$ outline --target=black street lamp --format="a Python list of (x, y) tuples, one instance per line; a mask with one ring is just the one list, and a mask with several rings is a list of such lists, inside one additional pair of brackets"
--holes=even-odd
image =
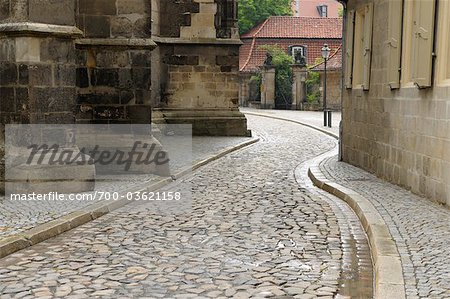
[[(323, 59), (324, 59), (324, 88), (323, 101), (324, 121), (324, 126), (328, 126), (331, 127), (331, 113), (328, 114), (327, 107), (327, 62), (329, 58), (331, 50), (326, 43), (324, 45), (321, 50), (321, 54)], [(328, 120), (327, 114), (329, 115), (329, 119)]]

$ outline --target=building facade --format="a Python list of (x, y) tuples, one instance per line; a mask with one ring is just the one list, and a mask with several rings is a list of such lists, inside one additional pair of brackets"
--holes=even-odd
[(193, 124), (193, 134), (202, 135), (244, 136), (248, 135), (245, 116), (238, 109), (238, 93), (239, 41), (237, 25), (237, 1), (231, 0), (0, 0), (0, 129), (0, 178), (4, 175), (4, 124), (57, 124), (78, 123), (85, 124), (110, 123), (117, 124), (128, 123), (149, 124), (153, 121), (157, 123)]
[(342, 12), (343, 8), (342, 4), (335, 0), (292, 0), (292, 8), (293, 16), (300, 17), (332, 17), (330, 18), (343, 17), (339, 14)]
[(450, 38), (450, 3), (446, 1), (434, 1), (422, 0), (400, 1), (376, 0), (369, 1), (357, 0), (348, 0), (346, 11), (345, 50), (344, 73), (345, 89), (343, 93), (343, 160), (373, 172), (390, 181), (443, 204), (450, 205), (450, 101), (448, 96), (450, 89), (450, 57), (448, 49)]
[[(328, 91), (330, 108), (340, 109), (340, 96), (341, 59), (342, 53), (341, 49), (342, 37), (342, 18), (321, 18), (276, 16), (269, 18), (246, 33), (241, 36), (243, 44), (240, 49), (240, 101), (241, 105), (246, 106), (252, 101), (253, 97), (251, 93), (251, 77), (260, 71), (266, 58), (267, 51), (263, 46), (275, 46), (280, 48), (287, 54), (291, 55), (294, 61), (295, 55), (300, 51), (301, 55), (305, 57), (307, 65), (312, 67), (316, 71), (323, 72), (323, 67), (318, 61), (322, 60), (321, 51), (322, 47), (327, 43), (332, 50), (333, 60), (329, 65), (330, 75), (329, 79), (336, 83), (329, 85)], [(339, 90), (337, 94), (333, 91)]]

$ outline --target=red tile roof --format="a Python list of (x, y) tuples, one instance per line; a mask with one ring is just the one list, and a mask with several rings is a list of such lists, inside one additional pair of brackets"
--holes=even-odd
[(274, 16), (271, 16), (263, 22), (241, 36), (242, 39), (255, 38), (332, 38), (342, 38), (342, 18), (328, 18), (306, 17)]

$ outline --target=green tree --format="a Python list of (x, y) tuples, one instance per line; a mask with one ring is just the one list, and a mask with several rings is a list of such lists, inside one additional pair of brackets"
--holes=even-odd
[(292, 0), (239, 0), (239, 20), (240, 32), (241, 34), (246, 32), (269, 17), (270, 16), (283, 16), (292, 15), (292, 10), (291, 8)]

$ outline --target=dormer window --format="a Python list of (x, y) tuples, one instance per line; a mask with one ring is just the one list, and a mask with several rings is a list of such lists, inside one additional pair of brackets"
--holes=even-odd
[(319, 5), (321, 6), (317, 6), (318, 11), (320, 16), (325, 18), (328, 17), (328, 6), (326, 5)]
[(304, 46), (300, 46), (294, 45), (296, 46), (290, 46), (289, 49), (289, 53), (295, 61), (297, 55), (300, 55), (306, 58), (306, 50)]

